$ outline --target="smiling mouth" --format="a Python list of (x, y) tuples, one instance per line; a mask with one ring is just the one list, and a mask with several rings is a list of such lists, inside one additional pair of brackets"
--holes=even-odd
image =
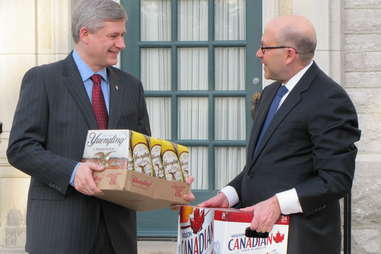
[(119, 54), (119, 51), (113, 51), (109, 50), (108, 52), (112, 54), (117, 55)]

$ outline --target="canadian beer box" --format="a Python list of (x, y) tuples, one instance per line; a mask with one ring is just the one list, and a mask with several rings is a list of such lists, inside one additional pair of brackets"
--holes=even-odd
[(106, 170), (99, 172), (94, 172), (94, 179), (98, 187), (102, 190), (103, 194), (96, 197), (139, 211), (144, 211), (165, 208), (173, 204), (186, 204), (187, 202), (182, 199), (182, 195), (189, 192), (190, 187), (187, 183), (176, 181), (170, 181), (161, 179), (131, 170), (128, 170), (129, 163), (133, 163), (130, 145), (131, 130), (89, 130), (88, 132), (82, 161), (90, 161), (98, 163), (104, 166)]
[(237, 209), (207, 208), (200, 208), (192, 206), (181, 206), (179, 214), (179, 220), (177, 246), (177, 254), (238, 254), (242, 253), (261, 254), (267, 254), (271, 253), (282, 254), (287, 254), (287, 248), (289, 220), (289, 216), (282, 216), (273, 227), (267, 238), (253, 238), (245, 236), (245, 229), (250, 226), (250, 223), (253, 218), (253, 213), (241, 211)]

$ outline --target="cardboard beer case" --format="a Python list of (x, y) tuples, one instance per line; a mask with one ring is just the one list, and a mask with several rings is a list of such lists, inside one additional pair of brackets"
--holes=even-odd
[(245, 229), (250, 226), (250, 223), (253, 218), (253, 213), (241, 211), (237, 209), (207, 208), (201, 208), (190, 206), (182, 206), (180, 210), (179, 221), (177, 247), (177, 254), (238, 254), (242, 253), (263, 254), (287, 254), (287, 249), (289, 220), (289, 216), (282, 216), (273, 227), (267, 238), (253, 238), (245, 236)]
[(189, 184), (184, 182), (170, 181), (152, 176), (132, 170), (133, 158), (131, 148), (131, 130), (89, 130), (87, 137), (82, 161), (90, 161), (102, 164), (106, 169), (100, 172), (94, 172), (94, 179), (98, 187), (104, 193), (96, 197), (139, 211), (159, 209), (168, 207), (173, 204), (186, 204), (187, 202), (182, 199), (182, 195), (189, 192)]

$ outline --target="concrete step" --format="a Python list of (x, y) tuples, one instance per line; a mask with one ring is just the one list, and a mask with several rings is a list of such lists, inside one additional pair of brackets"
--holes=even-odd
[[(176, 252), (176, 242), (174, 241), (138, 241), (138, 254), (175, 254)], [(1, 248), (0, 246), (0, 254), (27, 254), (24, 250), (24, 248)]]
[(138, 254), (175, 254), (176, 252), (176, 241), (139, 241), (138, 244)]

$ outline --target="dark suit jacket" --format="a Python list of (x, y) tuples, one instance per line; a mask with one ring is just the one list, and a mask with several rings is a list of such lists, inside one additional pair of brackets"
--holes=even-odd
[[(70, 53), (66, 59), (58, 62), (33, 68), (26, 73), (23, 79), (18, 103), (10, 136), (7, 154), (9, 162), (15, 167), (31, 176), (28, 199), (27, 220), (27, 234), (26, 251), (33, 253), (41, 253), (83, 254), (88, 253), (94, 243), (101, 210), (104, 215), (107, 228), (116, 253), (136, 253), (136, 215), (133, 211), (93, 197), (86, 196), (76, 191), (69, 183), (73, 168), (82, 157), (86, 137), (88, 129), (97, 129), (97, 125), (88, 96), (78, 70)], [(149, 121), (141, 82), (132, 76), (112, 67), (107, 68), (110, 84), (110, 100), (109, 129), (129, 129), (150, 135)]]
[(295, 188), (302, 208), (303, 214), (292, 214), (289, 232), (288, 254), (319, 254), (324, 253), (339, 254), (341, 241), (339, 199), (351, 189), (355, 166), (355, 159), (357, 150), (354, 144), (360, 137), (356, 112), (351, 100), (343, 89), (319, 69), (314, 62), (285, 100), (274, 117), (264, 137), (255, 158), (253, 153), (261, 127), (265, 119), (267, 112), (279, 86), (279, 81), (268, 86), (263, 90), (252, 129), (247, 155), (247, 164), (243, 171), (234, 179), (229, 184), (237, 190), (242, 207), (247, 207), (269, 198), (279, 192)]

